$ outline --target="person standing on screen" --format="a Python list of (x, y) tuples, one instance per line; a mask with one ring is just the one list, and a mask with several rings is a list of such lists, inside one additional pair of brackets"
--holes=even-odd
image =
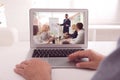
[(58, 24), (61, 26), (63, 26), (63, 33), (69, 34), (69, 27), (71, 26), (71, 22), (69, 18), (68, 19), (68, 14), (65, 14), (65, 19), (63, 20), (63, 24)]

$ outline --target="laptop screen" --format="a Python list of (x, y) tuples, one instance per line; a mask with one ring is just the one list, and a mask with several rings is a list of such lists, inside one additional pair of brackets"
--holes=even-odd
[(86, 11), (82, 10), (84, 11), (76, 10), (54, 10), (50, 9), (52, 10), (33, 10), (31, 15), (30, 13), (30, 15), (32, 20), (30, 20), (32, 32), (32, 37), (31, 37), (33, 44), (38, 45), (64, 45), (64, 44), (68, 45), (72, 44), (73, 45), (80, 45), (80, 44), (84, 45), (86, 40), (85, 36), (87, 36), (86, 33), (87, 22), (86, 17), (87, 17), (86, 15)]

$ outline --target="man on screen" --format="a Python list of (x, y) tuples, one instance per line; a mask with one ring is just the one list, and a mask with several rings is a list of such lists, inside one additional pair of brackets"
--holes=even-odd
[(71, 22), (69, 18), (68, 19), (68, 14), (65, 14), (65, 19), (63, 20), (63, 24), (60, 24), (60, 26), (63, 26), (63, 33), (65, 33), (69, 34), (69, 27), (71, 26)]

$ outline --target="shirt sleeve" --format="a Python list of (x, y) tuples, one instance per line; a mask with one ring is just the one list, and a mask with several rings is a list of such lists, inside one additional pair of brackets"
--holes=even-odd
[[(91, 79), (94, 80), (120, 80), (120, 46), (118, 46), (116, 50), (111, 53), (108, 57), (106, 57), (100, 65), (100, 66), (97, 71), (93, 78)], [(119, 40), (118, 45), (120, 45), (120, 41)]]
[(79, 33), (75, 39), (71, 39), (70, 43), (75, 44), (80, 44), (84, 42), (84, 32), (83, 30), (80, 34)]

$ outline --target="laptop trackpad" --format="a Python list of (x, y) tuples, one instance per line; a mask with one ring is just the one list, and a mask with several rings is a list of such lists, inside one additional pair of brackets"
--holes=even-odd
[(42, 60), (47, 61), (52, 67), (53, 68), (75, 68), (75, 63), (69, 61), (67, 57), (63, 58), (64, 57), (61, 58), (57, 57), (53, 58), (49, 57), (51, 58), (42, 58)]

